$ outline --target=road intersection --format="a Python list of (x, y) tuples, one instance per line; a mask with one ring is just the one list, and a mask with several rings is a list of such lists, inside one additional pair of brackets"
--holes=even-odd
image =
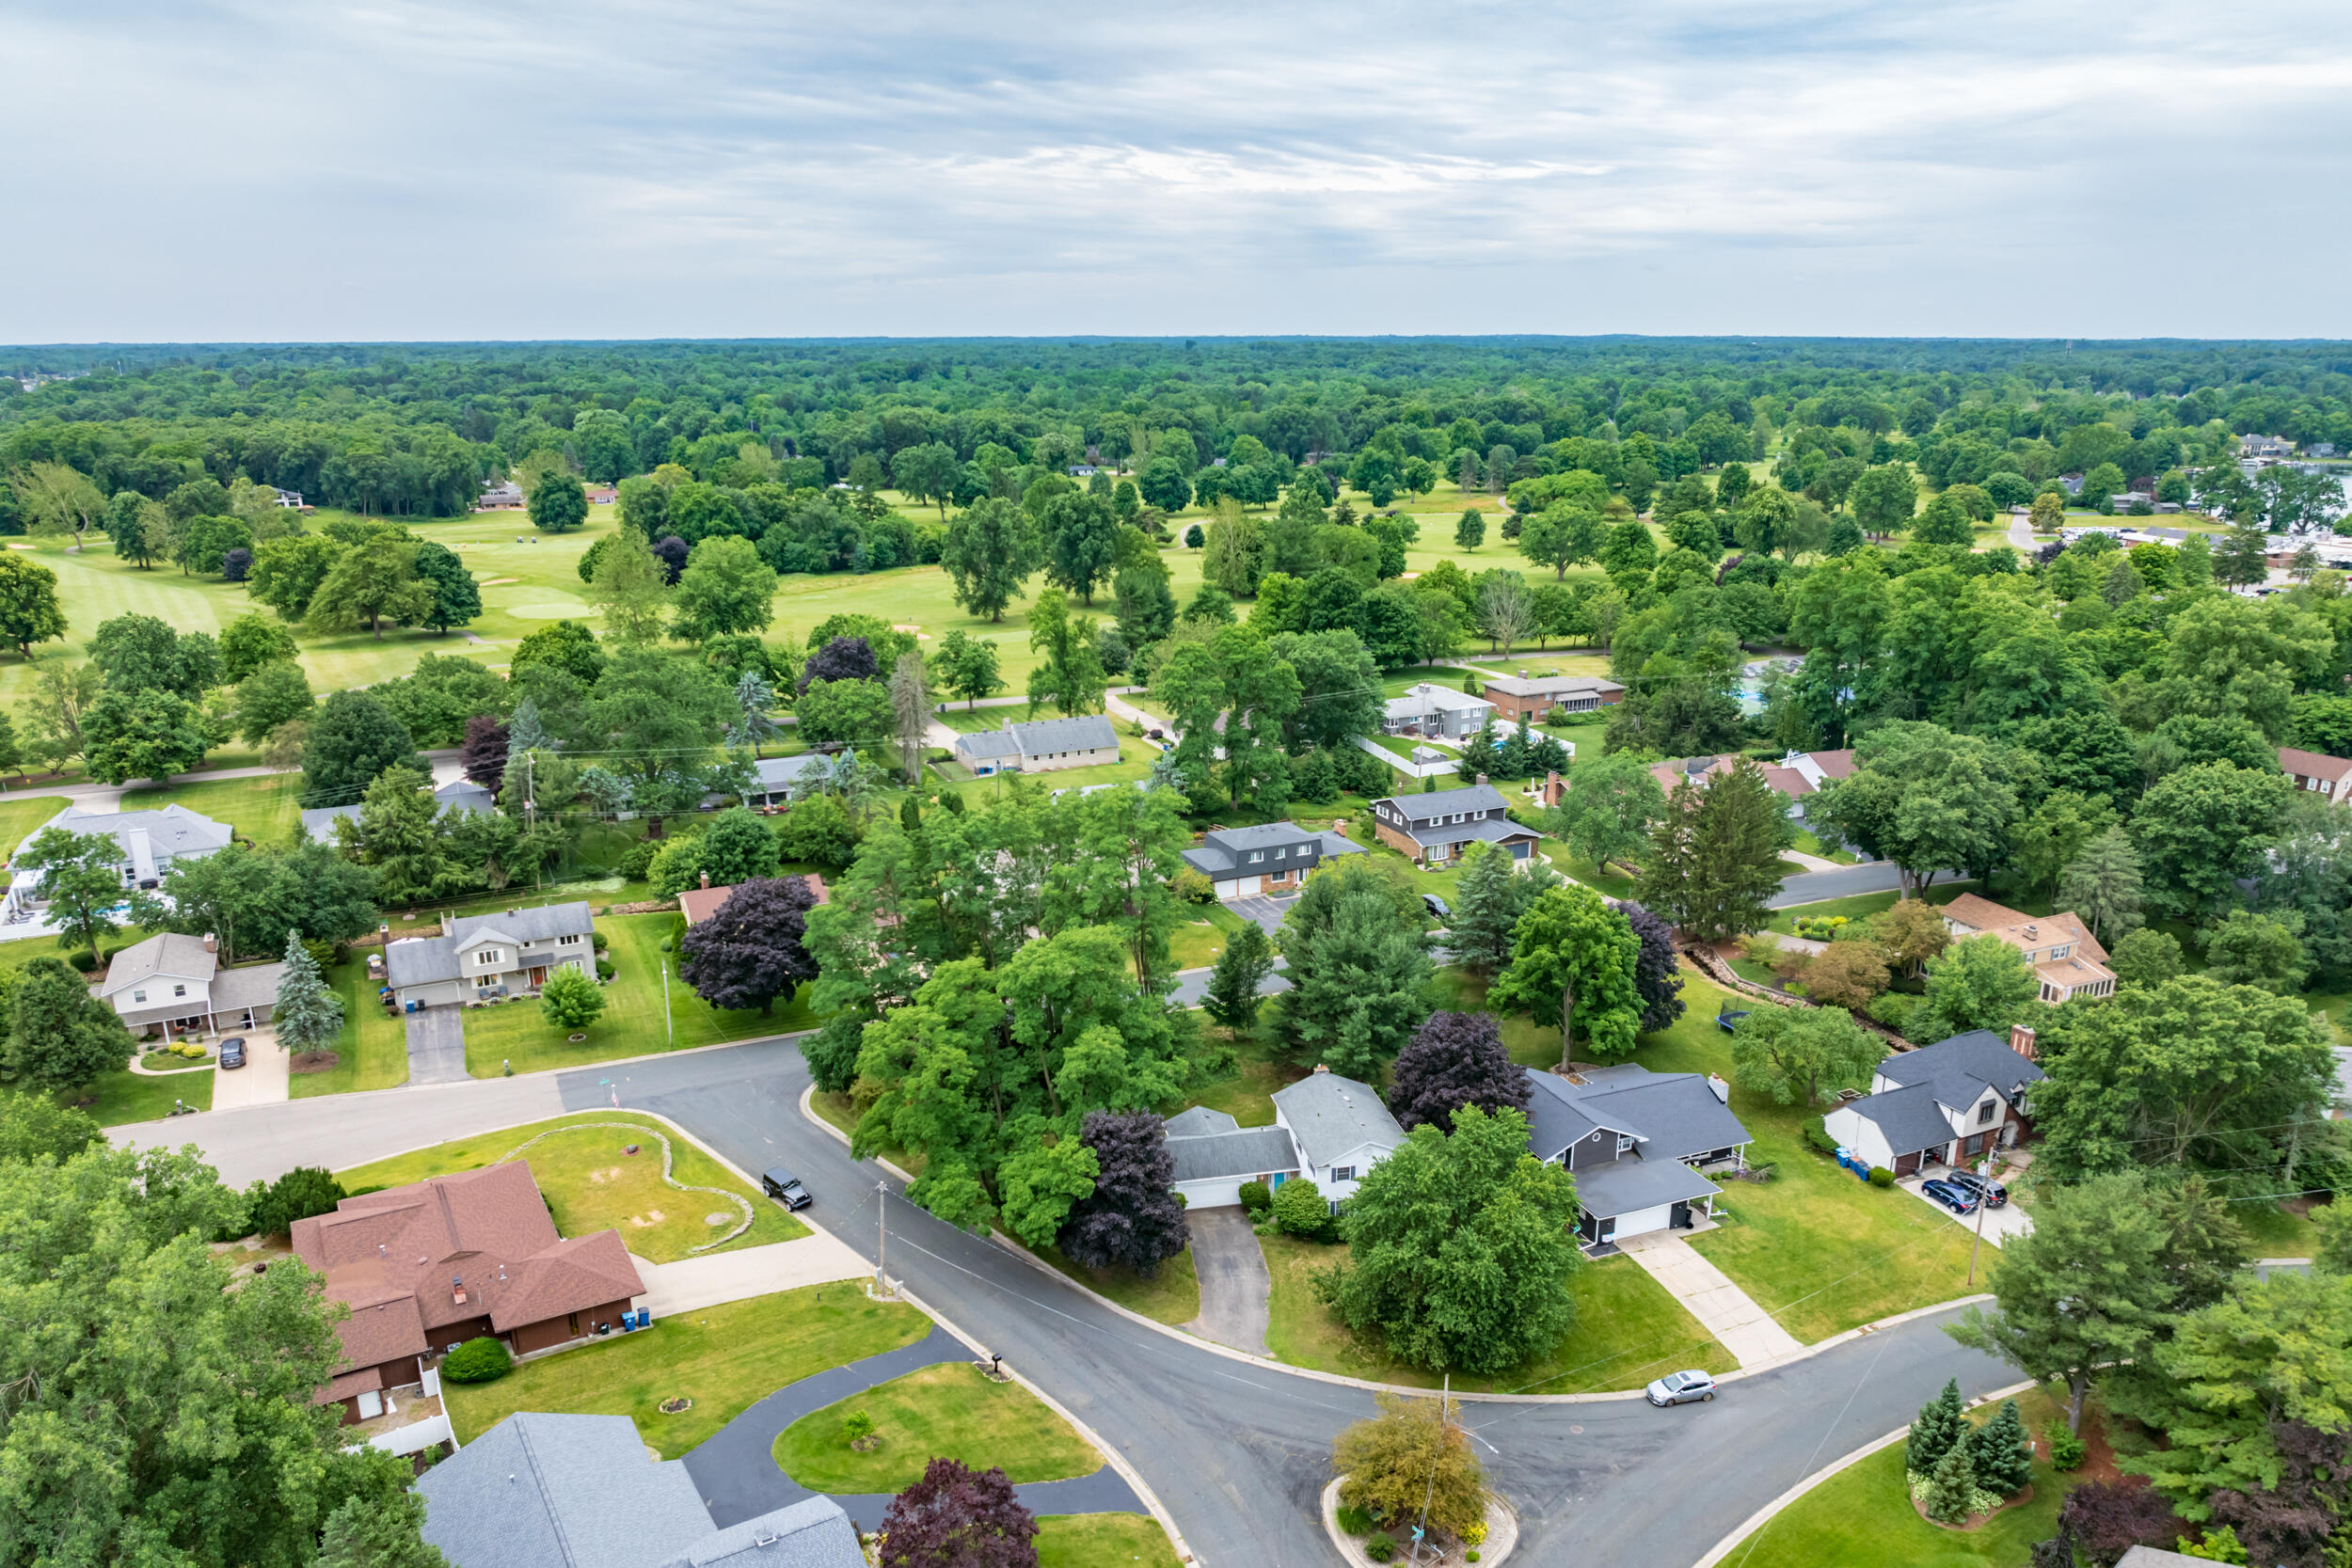
[[(1317, 1519), (1332, 1435), (1374, 1408), (1369, 1388), (1259, 1361), (1139, 1321), (992, 1241), (942, 1224), (898, 1196), (898, 1184), (799, 1111), (808, 1071), (791, 1040), (770, 1039), (548, 1073), (411, 1087), (219, 1112), (116, 1129), (120, 1142), (199, 1146), (234, 1186), (302, 1164), (339, 1168), (471, 1133), (612, 1104), (666, 1115), (745, 1170), (788, 1164), (818, 1197), (810, 1216), (870, 1261), (883, 1204), (891, 1275), (1032, 1381), (1118, 1449), (1161, 1501), (1199, 1560), (1215, 1568), (1323, 1568), (1336, 1560)], [(1911, 1319), (1733, 1380), (1714, 1403), (1658, 1411), (1632, 1396), (1471, 1402), (1465, 1416), (1495, 1482), (1521, 1515), (1520, 1560), (1534, 1564), (1600, 1561), (1617, 1568), (1687, 1568), (1761, 1506), (1816, 1468), (1899, 1426), (1951, 1377), (1973, 1398), (2015, 1381), (2007, 1367), (1956, 1345), (1941, 1331), (1949, 1312)]]

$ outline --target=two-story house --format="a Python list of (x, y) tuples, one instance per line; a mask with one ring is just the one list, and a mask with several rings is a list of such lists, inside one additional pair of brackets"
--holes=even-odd
[(1234, 829), (1213, 829), (1205, 833), (1201, 845), (1182, 851), (1186, 865), (1209, 878), (1219, 899), (1295, 892), (1307, 876), (1330, 857), (1365, 852), (1336, 831), (1312, 831), (1286, 821)]
[(1963, 894), (1941, 909), (1946, 924), (1957, 939), (1994, 935), (2023, 953), (2040, 983), (2040, 1000), (2056, 1006), (2074, 996), (2104, 997), (2113, 995), (2117, 977), (2106, 965), (2106, 953), (2074, 911), (2064, 911), (2046, 917), (2030, 917), (1972, 894)]
[(1601, 677), (1589, 675), (1562, 675), (1533, 677), (1522, 675), (1492, 678), (1482, 683), (1482, 693), (1493, 705), (1502, 722), (1513, 725), (1521, 721), (1539, 722), (1555, 708), (1570, 714), (1589, 713), (1621, 702), (1626, 689), (1622, 684)]
[(1515, 860), (1528, 860), (1540, 841), (1538, 832), (1509, 820), (1504, 799), (1481, 773), (1473, 784), (1432, 793), (1386, 798), (1374, 802), (1375, 832), (1379, 841), (1427, 866), (1452, 863), (1471, 842), (1501, 845)]
[[(123, 812), (93, 812), (69, 805), (35, 832), (56, 829), (76, 834), (110, 837), (117, 848), (116, 866), (125, 891), (157, 888), (174, 862), (215, 854), (232, 841), (231, 828), (175, 803), (152, 810)], [(9, 920), (24, 919), (46, 906), (37, 894), (40, 873), (19, 870), (10, 883), (6, 912)]]
[(2029, 1086), (2046, 1076), (2034, 1060), (2034, 1031), (2020, 1025), (2011, 1028), (2008, 1041), (1987, 1030), (1972, 1031), (1915, 1051), (1888, 1055), (1875, 1069), (1870, 1093), (1837, 1106), (1824, 1117), (1824, 1130), (1843, 1147), (1868, 1164), (1906, 1177), (1931, 1165), (1966, 1166), (1993, 1148), (2012, 1146), (2029, 1127)]
[(1527, 1069), (1530, 1150), (1540, 1162), (1564, 1164), (1575, 1175), (1580, 1207), (1579, 1232), (1587, 1246), (1599, 1247), (1655, 1230), (1692, 1227), (1695, 1216), (1708, 1214), (1719, 1187), (1701, 1173), (1702, 1167), (1742, 1164), (1751, 1135), (1728, 1108), (1729, 1085), (1720, 1078), (1691, 1073), (1656, 1073), (1635, 1063), (1564, 1074)]
[(2296, 789), (2319, 793), (2335, 804), (2352, 804), (2352, 761), (2294, 748), (2280, 748), (2278, 753), (2279, 765)]
[(534, 992), (555, 968), (573, 967), (594, 975), (593, 921), (587, 902), (576, 901), (546, 906), (511, 909), (500, 914), (453, 918), (443, 935), (390, 942), (385, 949), (388, 981), (404, 1011)]
[(1386, 700), (1383, 731), (1391, 736), (1423, 736), (1460, 740), (1477, 733), (1495, 712), (1495, 705), (1484, 699), (1429, 683), (1419, 683), (1401, 695)]
[(1309, 1076), (1273, 1094), (1277, 1127), (1288, 1134), (1295, 1149), (1298, 1172), (1313, 1180), (1336, 1214), (1340, 1204), (1354, 1194), (1363, 1175), (1403, 1143), (1406, 1135), (1374, 1087), (1332, 1073), (1320, 1064)]
[(276, 962), (224, 969), (219, 965), (216, 939), (165, 932), (136, 943), (117, 954), (103, 979), (91, 987), (91, 993), (113, 1008), (130, 1032), (151, 1034), (205, 1034), (253, 1029), (270, 1021), (285, 965)]

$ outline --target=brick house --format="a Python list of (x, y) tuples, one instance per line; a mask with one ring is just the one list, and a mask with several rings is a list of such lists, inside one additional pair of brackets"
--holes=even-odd
[(577, 1238), (560, 1238), (527, 1164), (517, 1161), (344, 1198), (334, 1212), (296, 1221), (291, 1228), (294, 1250), (307, 1267), (325, 1277), (326, 1297), (348, 1304), (352, 1313), (337, 1329), (345, 1354), (334, 1379), (314, 1398), (343, 1404), (346, 1424), (380, 1414), (383, 1391), (421, 1383), (424, 1358), (476, 1338), (498, 1337), (519, 1355), (611, 1331), (645, 1288), (616, 1229)]
[(2013, 1026), (2007, 1041), (1987, 1030), (1971, 1031), (1914, 1051), (1887, 1055), (1875, 1069), (1870, 1093), (1840, 1105), (1824, 1116), (1824, 1131), (1868, 1164), (1907, 1177), (1931, 1165), (1965, 1166), (1994, 1148), (2013, 1146), (2029, 1129), (2029, 1086), (2046, 1076), (2035, 1061), (2034, 1030)]
[(1620, 703), (1626, 689), (1620, 683), (1591, 675), (1561, 675), (1533, 678), (1522, 675), (1514, 677), (1495, 677), (1481, 684), (1482, 695), (1494, 705), (1500, 721), (1513, 725), (1522, 720), (1536, 723), (1556, 707), (1572, 714), (1591, 712)]
[(1485, 842), (1501, 846), (1516, 860), (1529, 860), (1541, 835), (1508, 818), (1505, 799), (1480, 774), (1473, 784), (1438, 792), (1385, 798), (1374, 802), (1374, 827), (1378, 841), (1425, 865), (1450, 864), (1471, 843)]

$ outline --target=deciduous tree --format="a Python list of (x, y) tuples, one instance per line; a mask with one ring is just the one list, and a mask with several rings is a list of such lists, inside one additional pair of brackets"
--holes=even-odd
[(1844, 1006), (1791, 1007), (1756, 1006), (1738, 1023), (1733, 1039), (1734, 1072), (1739, 1085), (1752, 1092), (1770, 1095), (1777, 1104), (1817, 1105), (1824, 1088), (1867, 1085), (1872, 1069), (1886, 1053), (1883, 1040), (1854, 1023)]
[(56, 958), (41, 957), (31, 959), (17, 975), (8, 993), (9, 1027), (0, 1061), (10, 1080), (57, 1090), (77, 1090), (103, 1073), (121, 1069), (131, 1054), (134, 1042), (113, 1006), (90, 995), (88, 982)]
[(328, 633), (347, 633), (365, 626), (380, 641), (383, 623), (422, 623), (435, 607), (436, 589), (419, 578), (414, 566), (415, 542), (385, 533), (340, 552), (309, 599), (306, 619), (313, 630)]
[(121, 849), (111, 834), (76, 832), (51, 826), (43, 829), (15, 851), (13, 868), (40, 874), (33, 892), (47, 905), (47, 918), (60, 932), (59, 945), (82, 945), (95, 957), (100, 941), (116, 928), (109, 911), (122, 900)]
[(1153, 1276), (1159, 1264), (1183, 1253), (1190, 1243), (1184, 1209), (1174, 1195), (1175, 1165), (1167, 1149), (1164, 1119), (1150, 1112), (1124, 1114), (1097, 1111), (1085, 1116), (1079, 1139), (1095, 1153), (1097, 1166), (1091, 1192), (1073, 1205), (1059, 1233), (1058, 1244), (1065, 1255), (1087, 1268), (1127, 1266), (1147, 1279)]
[(1453, 1402), (1433, 1398), (1410, 1398), (1384, 1390), (1375, 1396), (1379, 1414), (1343, 1429), (1334, 1443), (1332, 1467), (1342, 1475), (1341, 1502), (1395, 1525), (1422, 1519), (1424, 1510), (1431, 1527), (1457, 1538), (1484, 1524), (1488, 1497), (1483, 1472)]
[(936, 1457), (929, 1462), (922, 1480), (892, 1498), (882, 1522), (881, 1568), (1038, 1568), (1035, 1519), (1019, 1499), (1001, 1467), (975, 1473), (957, 1460)]
[(606, 999), (602, 988), (588, 974), (571, 964), (554, 967), (541, 986), (540, 1015), (549, 1024), (564, 1030), (580, 1030), (595, 1022), (606, 1009)]
[(674, 592), (674, 634), (692, 641), (706, 641), (714, 637), (755, 634), (766, 628), (771, 620), (777, 577), (752, 541), (735, 536), (712, 536), (695, 544)]
[(361, 690), (333, 692), (316, 710), (310, 722), (304, 756), (300, 801), (306, 808), (357, 803), (367, 785), (388, 768), (404, 762), (420, 773), (429, 773), (407, 728), (378, 699)]
[(1650, 830), (1666, 816), (1666, 795), (1640, 757), (1625, 753), (1610, 753), (1580, 762), (1569, 773), (1560, 804), (1544, 824), (1547, 832), (1565, 841), (1573, 854), (1603, 869), (1612, 862), (1629, 864), (1648, 847)]
[(1489, 1112), (1505, 1108), (1524, 1112), (1531, 1093), (1525, 1074), (1512, 1060), (1502, 1040), (1498, 1021), (1488, 1013), (1442, 1011), (1433, 1014), (1416, 1032), (1392, 1063), (1388, 1104), (1406, 1131), (1426, 1122), (1450, 1132), (1454, 1112), (1467, 1105)]
[(680, 975), (713, 1007), (739, 1010), (756, 1006), (765, 1017), (779, 998), (789, 1001), (798, 986), (816, 977), (818, 968), (804, 947), (805, 916), (816, 901), (803, 877), (759, 877), (740, 883), (714, 915), (687, 930)]
[(1562, 1065), (1572, 1063), (1580, 1035), (1586, 1049), (1605, 1061), (1631, 1055), (1643, 1008), (1635, 976), (1642, 946), (1626, 916), (1608, 907), (1597, 892), (1572, 882), (1548, 891), (1530, 907), (1515, 932), (1512, 962), (1488, 992), (1491, 1005), (1521, 1010), (1541, 1021), (1556, 1016), (1562, 1026)]
[(1974, 1030), (2006, 1031), (2010, 1024), (2021, 1021), (2040, 993), (2040, 981), (2023, 953), (1997, 936), (1984, 935), (1954, 942), (1940, 958), (1929, 965), (1925, 996), (1914, 1026), (1923, 1031), (1923, 1037), (1942, 1038)]
[(532, 489), (527, 501), (528, 515), (533, 526), (541, 531), (559, 534), (581, 526), (587, 519), (588, 508), (584, 488), (577, 478), (567, 473), (545, 473)]

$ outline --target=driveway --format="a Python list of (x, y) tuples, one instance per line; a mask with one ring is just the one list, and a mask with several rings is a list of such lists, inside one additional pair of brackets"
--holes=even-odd
[[(2032, 1228), (2031, 1217), (2015, 1201), (1983, 1211), (1981, 1235), (1986, 1243), (1998, 1246), (2013, 1238), (2029, 1234)], [(1899, 1178), (1896, 1184), (1954, 1223), (1973, 1231), (1979, 1224), (1977, 1214), (1958, 1215), (1921, 1191), (1924, 1182), (1934, 1178), (1934, 1173)]]
[(873, 1268), (828, 1232), (815, 1229), (801, 1239), (660, 1263), (631, 1256), (646, 1291), (634, 1300), (659, 1317), (816, 1284), (870, 1277)]
[(405, 1015), (411, 1085), (469, 1082), (466, 1067), (461, 1007), (428, 1007)]
[(1804, 1346), (1732, 1280), (1688, 1244), (1681, 1235), (1670, 1230), (1648, 1232), (1619, 1243), (1619, 1248), (1668, 1291), (1745, 1369), (1795, 1354)]
[(1186, 1214), (1193, 1259), (1200, 1284), (1200, 1315), (1182, 1327), (1203, 1338), (1258, 1355), (1269, 1354), (1264, 1337), (1269, 1318), (1270, 1276), (1259, 1242), (1244, 1208), (1221, 1207)]
[(258, 1029), (240, 1032), (246, 1044), (246, 1067), (234, 1069), (215, 1069), (214, 1110), (221, 1110), (287, 1101), (290, 1096), (290, 1054), (278, 1047), (269, 1029)]
[(1235, 914), (1257, 923), (1270, 938), (1276, 934), (1283, 915), (1299, 895), (1295, 894), (1281, 897), (1258, 895), (1237, 898), (1227, 902), (1225, 907)]

